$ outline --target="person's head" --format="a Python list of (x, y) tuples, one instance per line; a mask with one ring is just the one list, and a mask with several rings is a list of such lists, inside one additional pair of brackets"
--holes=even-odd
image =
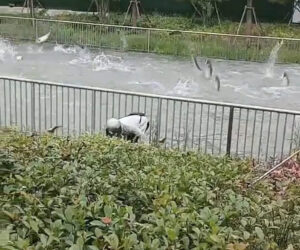
[(114, 118), (112, 118), (107, 121), (106, 135), (111, 137), (115, 136), (117, 137), (121, 137), (122, 129), (121, 124), (119, 120)]

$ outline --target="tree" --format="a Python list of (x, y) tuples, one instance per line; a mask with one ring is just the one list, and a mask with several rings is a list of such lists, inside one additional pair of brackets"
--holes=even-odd
[(94, 4), (96, 8), (96, 10), (98, 14), (99, 21), (105, 21), (103, 20), (107, 19), (110, 9), (110, 5), (111, 1), (119, 1), (117, 0), (91, 0), (91, 4), (89, 8), (89, 10), (91, 9)]
[(252, 10), (253, 6), (253, 0), (247, 0), (247, 6), (246, 23), (246, 34), (251, 34), (252, 30), (252, 26), (253, 22), (252, 18), (253, 8)]
[(212, 17), (212, 16), (215, 10), (217, 12), (218, 20), (219, 18), (217, 6), (217, 2), (222, 2), (222, 0), (187, 0), (193, 7), (196, 13), (201, 17), (204, 24), (206, 24), (207, 20)]
[[(253, 4), (253, 0), (247, 0), (247, 5), (246, 22), (246, 34), (250, 35), (252, 33), (253, 15), (251, 15), (255, 12), (253, 12), (254, 8)], [(267, 0), (272, 3), (286, 4), (287, 4), (294, 1), (295, 0)]]

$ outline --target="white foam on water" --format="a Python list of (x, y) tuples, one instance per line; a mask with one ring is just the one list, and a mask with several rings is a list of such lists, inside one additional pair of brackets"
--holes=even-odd
[(73, 65), (80, 65), (91, 64), (92, 60), (92, 56), (88, 51), (84, 50), (80, 50), (79, 53), (78, 57), (70, 61), (69, 63)]
[(41, 45), (31, 45), (27, 47), (27, 52), (31, 54), (40, 54), (44, 53), (43, 46)]
[(59, 44), (58, 44), (54, 47), (54, 51), (57, 52), (61, 52), (67, 54), (74, 54), (78, 53), (78, 52), (81, 48), (75, 46), (71, 46), (67, 47), (63, 45)]
[(300, 76), (300, 74), (299, 69), (295, 69), (291, 68), (287, 71), (287, 73)]
[(110, 69), (126, 72), (128, 72), (132, 71), (132, 69), (126, 65), (124, 63), (121, 57), (114, 56), (110, 55), (105, 55), (104, 53), (100, 53), (102, 54), (96, 56), (93, 60), (92, 63), (94, 72), (95, 71), (111, 70)]
[(69, 63), (73, 65), (87, 65), (91, 67), (93, 71), (98, 71), (115, 70), (119, 71), (128, 72), (132, 71), (132, 68), (131, 68), (124, 63), (121, 57), (119, 57), (111, 55), (106, 55), (106, 54), (102, 52), (101, 54), (95, 56), (93, 55), (89, 52), (85, 50), (81, 50), (78, 57), (70, 61)]
[(170, 91), (167, 93), (170, 95), (175, 94), (173, 95), (187, 96), (191, 95), (195, 93), (195, 87), (196, 87), (194, 82), (190, 80), (187, 80), (179, 79), (175, 87)]
[(242, 73), (237, 71), (230, 71), (230, 74), (241, 75), (242, 75)]
[(275, 98), (279, 98), (281, 97), (283, 93), (283, 88), (285, 87), (266, 87), (262, 88), (263, 91), (268, 94), (272, 96), (271, 97)]
[(283, 86), (279, 87), (265, 87), (261, 89), (264, 91), (264, 92), (269, 94), (276, 98), (280, 97), (284, 95), (298, 94), (300, 93), (300, 89), (299, 87), (291, 86)]
[(159, 89), (164, 90), (165, 88), (161, 83), (154, 81), (143, 82), (139, 81), (135, 81), (127, 83), (130, 85), (148, 86), (151, 87), (155, 89)]
[(15, 50), (15, 47), (8, 41), (4, 39), (0, 38), (0, 61), (4, 62), (7, 59), (11, 59), (16, 57), (17, 53)]
[(210, 74), (210, 70), (207, 65), (206, 65), (204, 69), (204, 77), (208, 79), (211, 77)]
[(234, 89), (234, 92), (236, 92), (244, 95), (253, 99), (259, 99), (263, 98), (263, 97), (260, 92), (260, 91), (250, 88), (248, 84), (245, 84), (237, 86), (232, 85), (228, 84), (221, 85), (225, 87), (230, 87)]

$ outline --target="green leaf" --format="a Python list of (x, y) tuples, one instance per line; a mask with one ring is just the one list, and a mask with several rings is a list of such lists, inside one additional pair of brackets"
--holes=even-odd
[(168, 228), (166, 229), (168, 237), (171, 241), (175, 241), (177, 237), (176, 231), (173, 229)]
[(261, 228), (259, 227), (255, 227), (255, 231), (260, 240), (264, 240), (264, 234)]
[(99, 237), (103, 236), (102, 230), (98, 228), (95, 229), (95, 234), (97, 238), (101, 238)]
[(243, 218), (242, 217), (241, 222), (242, 226), (245, 227), (246, 227), (247, 223), (247, 220)]
[(93, 220), (95, 221), (91, 221), (90, 224), (94, 226), (103, 226), (104, 225), (101, 221), (97, 220)]
[(119, 240), (117, 235), (116, 234), (112, 234), (108, 236), (104, 236), (105, 239), (109, 244), (112, 248), (113, 249), (117, 249), (119, 245)]
[(285, 249), (288, 250), (294, 250), (294, 248), (292, 244), (288, 245), (289, 246)]
[(22, 176), (18, 175), (15, 175), (15, 177), (18, 181), (22, 182), (24, 180)]
[(237, 243), (233, 244), (228, 244), (227, 246), (227, 250), (245, 250), (247, 248), (248, 244), (242, 243)]
[(73, 208), (70, 206), (68, 206), (65, 211), (65, 216), (67, 221), (70, 222), (71, 222), (74, 214)]
[(154, 249), (158, 249), (160, 245), (160, 243), (159, 239), (154, 239), (151, 244), (151, 248)]
[(99, 248), (95, 246), (89, 245), (91, 246), (87, 246), (87, 250), (99, 250)]
[(18, 248), (23, 249), (27, 249), (30, 245), (29, 239), (27, 239), (17, 238), (19, 239), (15, 242), (14, 243)]
[(39, 229), (38, 224), (37, 222), (31, 219), (29, 220), (29, 224), (32, 230), (38, 234)]
[(132, 248), (137, 242), (137, 236), (136, 234), (132, 234), (130, 235), (124, 239), (124, 242), (122, 247), (125, 249), (132, 249)]
[(43, 247), (46, 247), (47, 246), (47, 242), (48, 238), (45, 234), (40, 234), (39, 236)]
[(200, 228), (194, 227), (192, 229), (197, 235), (199, 237), (201, 233), (199, 229)]
[(84, 244), (84, 240), (81, 236), (79, 237), (78, 238), (76, 242), (76, 246), (77, 245), (81, 248), (79, 249), (83, 249)]
[(244, 239), (247, 240), (249, 239), (251, 235), (250, 234), (249, 232), (245, 231), (244, 230), (243, 235)]
[(71, 250), (82, 250), (82, 249), (79, 245), (75, 244), (77, 245), (73, 245), (68, 249)]
[(111, 219), (112, 215), (112, 210), (111, 206), (105, 205), (104, 208), (104, 213), (106, 217), (110, 217)]
[(219, 235), (211, 234), (209, 237), (213, 242), (218, 243), (220, 242), (220, 238), (217, 236)]
[(9, 238), (10, 234), (8, 230), (4, 230), (0, 231), (0, 246), (6, 246), (9, 242)]
[(184, 237), (182, 238), (183, 244), (185, 249), (189, 249), (190, 241), (188, 237)]

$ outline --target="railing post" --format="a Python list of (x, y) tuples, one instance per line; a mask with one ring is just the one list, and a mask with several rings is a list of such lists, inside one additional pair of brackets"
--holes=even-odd
[(158, 104), (157, 117), (156, 121), (157, 119), (156, 130), (156, 137), (155, 139), (157, 144), (158, 142), (160, 137), (161, 121), (161, 115), (162, 99), (160, 98), (158, 98)]
[(147, 51), (149, 54), (150, 50), (150, 43), (151, 31), (152, 30), (148, 29), (147, 34)]
[(34, 22), (35, 26), (34, 24), (35, 28), (35, 39), (39, 38), (38, 37), (38, 22), (35, 18), (34, 20)]
[(102, 30), (103, 26), (98, 26), (100, 27), (99, 34), (99, 47), (102, 47)]
[[(0, 128), (2, 125), (2, 104), (0, 101)], [(0, 84), (0, 90), (1, 88), (1, 82)], [(2, 96), (1, 97), (2, 99)]]
[(95, 102), (96, 96), (96, 91), (92, 91), (92, 98), (91, 103), (92, 101), (91, 108), (91, 133), (94, 133), (95, 131), (95, 123), (96, 109), (95, 104), (96, 106), (96, 100)]
[(229, 118), (228, 125), (227, 140), (227, 144), (226, 153), (229, 157), (231, 152), (232, 135), (233, 122), (234, 114), (234, 107), (230, 107)]
[[(33, 83), (31, 83), (31, 130), (34, 131), (35, 131), (35, 84)], [(28, 101), (27, 99), (26, 101)]]
[(7, 95), (6, 90), (6, 82), (7, 81), (3, 80), (3, 89), (4, 97), (3, 95), (4, 108), (4, 112), (3, 110), (4, 114), (4, 124), (6, 128), (7, 125), (7, 112), (6, 97), (6, 93)]

